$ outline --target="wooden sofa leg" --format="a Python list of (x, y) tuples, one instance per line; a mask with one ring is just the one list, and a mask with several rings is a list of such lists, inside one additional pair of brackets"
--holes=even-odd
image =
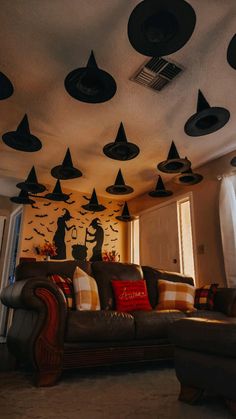
[(200, 400), (204, 392), (204, 390), (197, 388), (188, 386), (181, 384), (181, 387), (179, 396), (179, 400), (189, 404), (193, 404)]
[(58, 381), (61, 375), (61, 371), (39, 371), (35, 373), (34, 378), (35, 385), (39, 387), (45, 387), (54, 386)]

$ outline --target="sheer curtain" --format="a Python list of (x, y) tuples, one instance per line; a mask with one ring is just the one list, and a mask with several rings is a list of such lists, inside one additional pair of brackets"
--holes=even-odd
[(224, 176), (221, 182), (220, 194), (219, 201), (219, 205), (220, 223), (222, 242), (223, 249), (226, 278), (228, 287), (236, 287), (236, 175), (231, 176)]

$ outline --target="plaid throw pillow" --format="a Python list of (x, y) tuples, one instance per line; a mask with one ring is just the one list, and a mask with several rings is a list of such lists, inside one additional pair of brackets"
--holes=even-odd
[(195, 299), (194, 304), (195, 308), (202, 310), (213, 310), (214, 306), (214, 298), (217, 291), (218, 284), (209, 284), (211, 285), (206, 285), (200, 288), (196, 289), (195, 295)]
[(51, 275), (50, 278), (57, 286), (62, 292), (65, 298), (66, 304), (67, 304), (67, 308), (71, 310), (75, 308), (74, 293), (72, 280), (71, 279), (67, 277), (63, 277), (59, 275), (55, 274), (53, 275)]
[(170, 310), (174, 309), (184, 311), (190, 310), (194, 310), (194, 302), (195, 290), (194, 286), (188, 284), (182, 283), (171, 282), (166, 280), (158, 279), (158, 293), (159, 297), (158, 299), (158, 303), (156, 307), (157, 310)]
[(115, 296), (116, 304), (116, 310), (122, 312), (127, 312), (139, 310), (143, 310), (148, 311), (152, 309), (148, 298), (147, 289), (145, 280), (112, 280), (112, 285)]
[(73, 280), (74, 290), (75, 294), (76, 310), (91, 310), (95, 311), (100, 310), (100, 303), (97, 284), (94, 278), (93, 278), (77, 266), (74, 273)]

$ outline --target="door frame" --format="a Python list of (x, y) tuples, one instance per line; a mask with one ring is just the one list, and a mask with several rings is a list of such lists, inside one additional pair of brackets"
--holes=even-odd
[[(19, 237), (21, 237), (22, 228), (23, 222), (23, 207), (24, 206), (20, 205), (10, 214), (10, 218), (9, 223), (7, 240), (5, 253), (2, 274), (2, 279), (0, 291), (8, 285), (10, 266), (10, 256), (12, 249), (15, 228), (16, 218), (19, 214), (22, 214), (21, 224), (20, 228)], [(0, 305), (0, 337), (4, 331), (6, 319), (7, 311), (7, 307), (3, 305)], [(21, 243), (20, 242), (21, 240), (18, 241), (17, 258), (16, 260), (18, 264), (19, 258), (19, 251)]]
[[(198, 274), (197, 253), (196, 234), (195, 225), (194, 204), (194, 200), (193, 193), (194, 192), (190, 191), (188, 192), (183, 194), (177, 195), (166, 200), (165, 201), (153, 206), (150, 208), (144, 210), (139, 213), (139, 217), (140, 217), (144, 214), (155, 211), (155, 210), (173, 203), (176, 202), (176, 206), (178, 201), (181, 201), (187, 198), (188, 198), (190, 202), (191, 214), (192, 237), (193, 243), (193, 256), (194, 264), (195, 278), (194, 278), (196, 285), (197, 283)], [(140, 225), (140, 239), (142, 235), (141, 227)]]

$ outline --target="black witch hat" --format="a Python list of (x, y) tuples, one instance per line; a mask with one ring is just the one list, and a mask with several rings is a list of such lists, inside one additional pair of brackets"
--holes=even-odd
[(117, 218), (119, 221), (123, 221), (128, 222), (133, 220), (137, 217), (131, 216), (129, 211), (127, 202), (126, 201), (123, 207), (122, 214), (120, 216), (116, 216), (116, 220)]
[(227, 60), (230, 66), (234, 69), (236, 69), (236, 33), (231, 40), (228, 47), (227, 52)]
[(3, 134), (2, 138), (5, 144), (14, 149), (27, 152), (35, 152), (41, 149), (42, 145), (41, 141), (36, 137), (30, 133), (28, 118), (26, 114), (25, 115), (15, 131), (8, 132), (4, 134)]
[(193, 185), (199, 183), (203, 180), (203, 176), (201, 174), (195, 173), (192, 171), (191, 166), (189, 169), (181, 173), (174, 177), (174, 179), (173, 179), (175, 183), (185, 185)]
[(230, 163), (231, 163), (231, 165), (235, 167), (236, 165), (236, 156), (234, 157), (233, 157)]
[(33, 193), (34, 194), (40, 193), (44, 191), (46, 189), (45, 186), (39, 183), (38, 182), (35, 169), (34, 166), (33, 166), (25, 182), (18, 183), (16, 186), (22, 190)]
[(6, 99), (12, 95), (14, 91), (14, 88), (11, 82), (7, 76), (1, 72), (0, 73), (0, 100), (2, 100)]
[(108, 157), (116, 160), (120, 160), (124, 161), (133, 159), (134, 158), (138, 155), (140, 151), (138, 146), (134, 143), (128, 142), (124, 128), (123, 123), (121, 122), (115, 141), (110, 143), (106, 144), (103, 149), (104, 154)]
[(116, 91), (116, 83), (114, 79), (110, 74), (105, 71), (100, 69), (97, 65), (94, 55), (93, 51), (92, 51), (86, 67), (79, 68), (74, 70), (68, 74), (65, 80), (65, 88), (70, 95), (74, 98), (83, 102), (92, 103), (101, 103), (109, 100), (115, 95)]
[(196, 16), (194, 11), (190, 4), (183, 0), (144, 0), (135, 7), (130, 16), (128, 24), (128, 36), (133, 48), (143, 55), (159, 57), (173, 53), (183, 47), (190, 38), (194, 30), (196, 22)]
[(12, 197), (9, 199), (13, 202), (19, 204), (27, 205), (34, 204), (35, 202), (34, 200), (30, 199), (27, 191), (23, 190), (21, 190), (18, 196)]
[(186, 170), (190, 167), (191, 163), (187, 158), (180, 158), (180, 157), (174, 142), (172, 140), (172, 142), (168, 155), (167, 160), (160, 162), (157, 166), (160, 171), (168, 173), (177, 173), (182, 172)]
[(51, 175), (57, 179), (65, 180), (77, 178), (82, 176), (82, 172), (78, 169), (73, 166), (71, 155), (69, 148), (68, 148), (62, 164), (55, 167), (51, 170)]
[(159, 175), (155, 190), (149, 192), (149, 196), (154, 197), (167, 197), (173, 194), (173, 192), (169, 190), (166, 190), (166, 189), (162, 180), (161, 176)]
[(69, 199), (69, 195), (67, 194), (62, 193), (61, 185), (60, 184), (60, 180), (57, 180), (57, 181), (52, 193), (49, 193), (45, 195), (45, 199), (46, 198), (50, 200), (57, 201), (67, 201)]
[(200, 90), (199, 89), (198, 95), (197, 112), (189, 118), (185, 125), (184, 129), (186, 134), (190, 136), (201, 136), (209, 134), (214, 132), (222, 128), (228, 121), (230, 117), (230, 113), (227, 109), (220, 107), (211, 107)]
[(82, 205), (82, 208), (89, 211), (98, 212), (102, 211), (106, 209), (106, 207), (101, 204), (98, 203), (98, 201), (95, 189), (94, 187), (89, 203), (88, 204)]
[(118, 195), (128, 194), (133, 192), (135, 190), (130, 186), (126, 185), (122, 174), (121, 169), (119, 169), (115, 182), (115, 184), (107, 187), (106, 190), (108, 193)]

